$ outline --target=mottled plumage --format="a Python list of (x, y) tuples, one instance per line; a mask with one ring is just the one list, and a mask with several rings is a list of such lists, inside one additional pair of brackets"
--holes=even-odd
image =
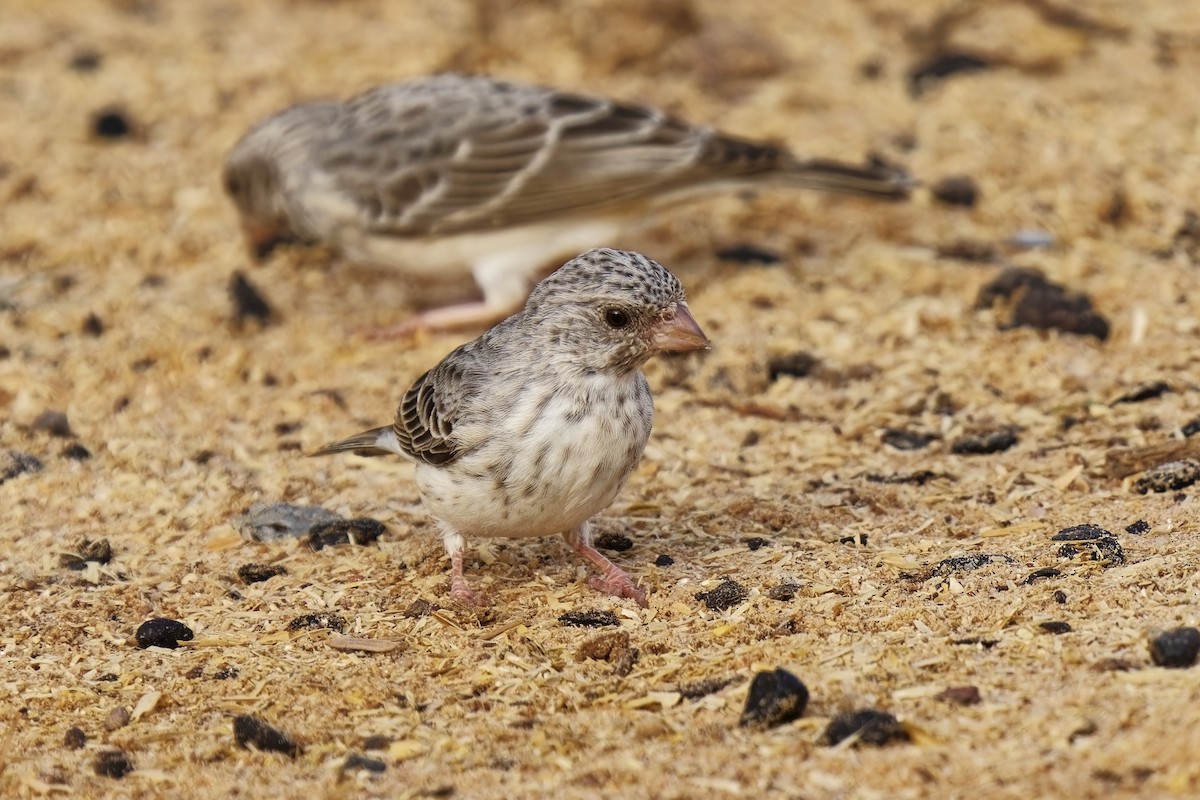
[(590, 545), (588, 520), (611, 502), (639, 461), (651, 429), (654, 405), (641, 366), (658, 352), (707, 348), (708, 341), (690, 314), (682, 287), (673, 274), (640, 254), (600, 248), (570, 261), (535, 287), (523, 310), (456, 350), (413, 383), (401, 401), (393, 423), (327, 446), (313, 455), (352, 451), (368, 454), (396, 453), (416, 461), (415, 476), (424, 502), (443, 527), (445, 545), (452, 562), (452, 595), (473, 602), (479, 599), (462, 578), (464, 536), (525, 537), (562, 533), (575, 550), (604, 572), (591, 585), (607, 592), (645, 602), (644, 595), (621, 570)]
[(654, 207), (683, 199), (716, 184), (768, 180), (806, 187), (890, 198), (906, 197), (912, 183), (902, 171), (883, 166), (856, 167), (825, 160), (803, 160), (777, 145), (728, 137), (708, 127), (690, 124), (657, 109), (489, 78), (445, 74), (372, 89), (345, 102), (327, 101), (298, 105), (266, 119), (250, 130), (227, 156), (224, 185), (238, 207), (251, 246), (261, 254), (283, 238), (332, 244), (351, 260), (395, 267), (417, 277), (451, 279), (470, 271), (485, 294), (482, 303), (432, 311), (420, 318), (422, 325), (447, 326), (497, 319), (520, 307), (536, 274), (547, 260), (610, 241), (625, 223)]

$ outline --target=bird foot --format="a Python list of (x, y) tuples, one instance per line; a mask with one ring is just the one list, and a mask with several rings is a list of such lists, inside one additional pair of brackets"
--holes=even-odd
[(487, 597), (482, 593), (471, 589), (464, 581), (460, 582), (454, 581), (450, 591), (450, 597), (467, 605), (479, 607), (488, 604)]
[(635, 585), (630, 577), (618, 568), (614, 567), (602, 576), (593, 576), (588, 581), (589, 586), (600, 592), (618, 597), (634, 600), (642, 608), (648, 607), (647, 595)]

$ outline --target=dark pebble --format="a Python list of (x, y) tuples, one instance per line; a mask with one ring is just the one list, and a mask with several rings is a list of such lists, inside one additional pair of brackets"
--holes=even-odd
[(978, 186), (974, 180), (967, 176), (949, 176), (936, 182), (930, 189), (934, 198), (943, 204), (967, 207), (973, 207), (976, 203), (980, 194)]
[(1200, 417), (1197, 417), (1184, 424), (1181, 429), (1182, 434), (1186, 437), (1190, 437), (1200, 432)]
[(768, 547), (772, 543), (768, 539), (761, 537), (751, 537), (743, 540), (750, 551), (756, 551), (764, 547)]
[(716, 611), (724, 611), (745, 601), (749, 595), (748, 591), (741, 585), (729, 577), (725, 577), (719, 585), (711, 590), (699, 592), (694, 595), (697, 600), (701, 600), (710, 609)]
[(286, 566), (278, 565), (272, 565), (251, 563), (240, 566), (237, 571), (238, 576), (244, 583), (249, 584), (265, 581), (276, 576), (287, 574)]
[(212, 675), (215, 680), (230, 680), (238, 677), (240, 673), (237, 668), (229, 665), (225, 665), (219, 669)]
[(1066, 333), (1093, 336), (1103, 342), (1109, 336), (1109, 322), (1093, 310), (1091, 301), (1086, 295), (1070, 292), (1061, 285), (1050, 281), (1037, 269), (1011, 267), (1002, 270), (996, 278), (980, 289), (975, 304), (976, 309), (991, 308), (1003, 303), (1009, 307), (1009, 320), (1001, 322), (1000, 328), (1031, 327), (1037, 329), (1056, 329)]
[(997, 258), (997, 250), (993, 244), (976, 240), (961, 239), (941, 245), (936, 248), (936, 254), (942, 258), (947, 258), (976, 263), (994, 263)]
[(384, 761), (366, 756), (362, 754), (351, 752), (346, 756), (341, 768), (342, 773), (354, 770), (360, 770), (375, 773), (381, 773), (385, 771), (387, 766)]
[(768, 377), (771, 383), (784, 376), (796, 378), (803, 378), (809, 376), (821, 361), (815, 356), (803, 350), (791, 353), (770, 357), (767, 363)]
[(60, 566), (77, 571), (81, 571), (87, 568), (87, 563), (93, 561), (104, 565), (111, 561), (113, 553), (111, 545), (107, 539), (93, 541), (82, 537), (73, 547), (73, 552), (61, 554), (59, 560)]
[(944, 478), (955, 480), (952, 476), (927, 470), (920, 470), (912, 473), (896, 473), (889, 475), (874, 473), (867, 474), (865, 477), (868, 482), (884, 484), (913, 484), (919, 486), (923, 486), (930, 481), (939, 478)]
[(1059, 604), (1065, 604), (1068, 599), (1066, 592), (1062, 590), (1056, 590), (1052, 596), (1055, 602)]
[(780, 263), (783, 258), (777, 253), (747, 244), (739, 244), (717, 250), (716, 255), (720, 260), (743, 264), (770, 265)]
[(994, 431), (971, 434), (965, 434), (956, 439), (951, 446), (951, 452), (958, 455), (985, 455), (1006, 451), (1018, 443), (1018, 437), (1013, 427), (1005, 427)]
[(1138, 403), (1157, 398), (1172, 391), (1170, 385), (1164, 381), (1155, 381), (1137, 387), (1119, 396), (1109, 404), (1113, 405)]
[(125, 138), (133, 132), (133, 125), (126, 111), (118, 107), (109, 107), (93, 113), (91, 121), (91, 128), (94, 135), (99, 138), (113, 140)]
[(384, 524), (374, 519), (364, 517), (347, 520), (340, 520), (318, 523), (312, 526), (308, 538), (308, 545), (317, 552), (325, 547), (352, 543), (359, 546), (366, 545), (376, 540), (387, 530)]
[(620, 624), (615, 612), (592, 610), (586, 611), (567, 612), (559, 616), (560, 623), (565, 626), (578, 627), (593, 627), (616, 626)]
[(10, 450), (0, 455), (0, 484), (24, 474), (38, 472), (43, 469), (42, 461), (31, 455), (17, 450)]
[(64, 448), (61, 453), (62, 457), (72, 460), (82, 461), (91, 458), (92, 454), (87, 448), (80, 444), (76, 443), (72, 443)]
[[(324, 523), (342, 521), (339, 516), (318, 506), (303, 506), (280, 502), (271, 504), (255, 503), (243, 514), (234, 518), (233, 523), (246, 538), (255, 541), (271, 542), (286, 538), (307, 536), (313, 529)], [(192, 457), (198, 464), (205, 464), (218, 454), (205, 450)]]
[(774, 587), (769, 590), (767, 596), (770, 599), (783, 602), (787, 602), (793, 600), (802, 588), (801, 584), (793, 582), (785, 582)]
[(1144, 534), (1150, 530), (1150, 526), (1148, 522), (1144, 520), (1139, 520), (1125, 527), (1125, 531), (1130, 534), (1137, 535)]
[(1159, 493), (1174, 491), (1188, 487), (1200, 480), (1200, 460), (1192, 459), (1185, 459), (1161, 464), (1145, 472), (1137, 478), (1133, 485), (1134, 490), (1141, 494), (1146, 494), (1150, 492)]
[(418, 598), (410, 603), (408, 607), (401, 613), (403, 617), (412, 619), (424, 617), (430, 615), (435, 609), (432, 603), (422, 598)]
[(781, 668), (757, 673), (750, 684), (744, 708), (739, 721), (740, 726), (766, 729), (787, 723), (800, 717), (805, 710), (809, 697), (808, 690), (801, 680), (791, 673)]
[(367, 751), (388, 749), (395, 739), (390, 736), (379, 734), (367, 736), (363, 739), (361, 745), (362, 749)]
[(627, 632), (619, 630), (598, 634), (582, 644), (577, 651), (575, 657), (577, 661), (592, 660), (606, 661), (613, 664), (613, 674), (623, 677), (631, 672), (639, 657), (639, 650), (631, 645), (631, 639)]
[(292, 421), (288, 422), (283, 422), (276, 424), (274, 430), (277, 436), (283, 436), (300, 431), (303, 427), (303, 422), (299, 421)]
[(938, 436), (929, 433), (893, 428), (886, 428), (883, 433), (881, 439), (882, 443), (895, 449), (903, 451), (911, 451), (923, 449), (932, 442), (937, 440)]
[(867, 546), (869, 539), (868, 534), (861, 532), (850, 535), (841, 537), (838, 540), (839, 544), (863, 546)]
[(71, 750), (77, 750), (83, 748), (87, 742), (87, 737), (84, 731), (78, 727), (71, 727), (66, 732), (64, 736), (64, 746)]
[(1072, 628), (1069, 623), (1061, 621), (1047, 621), (1039, 624), (1040, 629), (1049, 634), (1059, 635), (1071, 632)]
[(1160, 634), (1150, 640), (1149, 647), (1151, 658), (1157, 666), (1172, 668), (1187, 668), (1193, 665), (1200, 650), (1200, 631), (1193, 627), (1180, 627)]
[(896, 741), (906, 741), (910, 738), (907, 731), (894, 715), (874, 709), (862, 709), (841, 714), (834, 718), (825, 729), (823, 739), (826, 744), (833, 746), (857, 734), (856, 744), (880, 746)]
[(153, 618), (142, 623), (137, 630), (135, 635), (138, 646), (144, 649), (152, 646), (156, 646), (170, 649), (177, 649), (179, 641), (191, 641), (194, 637), (193, 631), (186, 625), (178, 621), (166, 618)]
[(976, 686), (970, 685), (949, 687), (936, 695), (936, 699), (951, 703), (958, 705), (974, 705), (981, 702), (981, 695), (979, 690)]
[(104, 333), (105, 328), (101, 319), (94, 313), (89, 313), (82, 324), (81, 329), (83, 333), (94, 338), (99, 337)]
[(1007, 555), (1001, 554), (972, 554), (944, 559), (936, 564), (930, 571), (930, 577), (945, 577), (957, 573), (976, 570), (994, 563), (1015, 563), (1015, 559)]
[(82, 73), (86, 73), (93, 72), (99, 69), (103, 61), (103, 56), (95, 50), (85, 49), (77, 52), (72, 56), (68, 63), (69, 68), (74, 71)]
[(675, 559), (671, 556), (667, 554), (661, 554), (656, 557), (654, 563), (656, 567), (667, 567), (672, 565), (675, 563)]
[(676, 690), (684, 699), (696, 700), (714, 693), (723, 689), (734, 682), (734, 678), (718, 678), (714, 677), (700, 680), (678, 686)]
[(49, 410), (43, 412), (36, 417), (31, 424), (32, 430), (47, 433), (53, 436), (67, 438), (73, 436), (66, 413), (58, 411)]
[(134, 770), (134, 765), (126, 754), (119, 750), (106, 750), (97, 754), (93, 762), (93, 769), (96, 775), (109, 778), (120, 779)]
[(936, 83), (955, 75), (978, 72), (989, 68), (989, 62), (981, 57), (961, 52), (948, 52), (938, 54), (914, 67), (908, 74), (910, 94), (914, 97), (919, 96)]
[(1097, 540), (1107, 538), (1112, 538), (1112, 532), (1093, 524), (1087, 523), (1068, 527), (1060, 530), (1052, 537), (1051, 541), (1059, 541), (1076, 542)]
[(234, 306), (234, 315), (236, 323), (240, 326), (250, 319), (254, 319), (263, 324), (269, 322), (272, 315), (272, 309), (270, 305), (261, 293), (242, 271), (235, 271), (231, 277), (229, 289)]
[(1039, 580), (1052, 578), (1061, 576), (1062, 572), (1056, 568), (1050, 567), (1044, 567), (1033, 571), (1023, 580), (1023, 584), (1027, 585), (1031, 585)]
[(621, 552), (629, 550), (633, 547), (633, 541), (626, 535), (606, 532), (599, 535), (594, 539), (593, 543), (596, 548), (605, 550)]
[(1106, 567), (1123, 565), (1126, 561), (1124, 550), (1118, 541), (1112, 536), (1097, 539), (1063, 544), (1058, 553), (1060, 557), (1071, 558), (1081, 555), (1085, 555), (1092, 561), (1103, 562)]
[(294, 758), (300, 751), (299, 746), (285, 733), (269, 725), (260, 719), (251, 715), (237, 715), (234, 720), (234, 734), (236, 743), (239, 747), (246, 748), (253, 746), (258, 750), (284, 753)]
[(292, 631), (330, 629), (340, 634), (345, 632), (347, 623), (346, 619), (340, 615), (328, 612), (306, 614), (296, 617), (289, 622), (287, 630)]

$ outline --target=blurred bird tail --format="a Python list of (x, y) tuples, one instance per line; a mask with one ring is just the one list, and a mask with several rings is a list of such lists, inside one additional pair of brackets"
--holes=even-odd
[(321, 456), (350, 451), (363, 456), (375, 456), (389, 454), (406, 455), (400, 446), (395, 434), (394, 429), (390, 426), (384, 426), (362, 432), (348, 438), (325, 446), (309, 454), (310, 457)]
[(878, 160), (861, 167), (824, 159), (797, 160), (784, 172), (783, 181), (807, 188), (855, 194), (882, 199), (902, 200), (908, 198), (912, 190), (919, 183), (901, 169)]

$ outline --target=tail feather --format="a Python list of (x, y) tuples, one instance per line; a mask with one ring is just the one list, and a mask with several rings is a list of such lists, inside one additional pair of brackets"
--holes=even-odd
[(873, 162), (865, 166), (855, 166), (831, 160), (821, 159), (797, 161), (785, 174), (785, 180), (807, 188), (863, 195), (884, 199), (906, 199), (918, 183), (902, 169), (880, 162)]
[(368, 430), (342, 440), (327, 445), (309, 454), (310, 457), (322, 456), (351, 451), (358, 455), (367, 456), (376, 456), (390, 454), (407, 455), (400, 447), (393, 428), (389, 425)]

